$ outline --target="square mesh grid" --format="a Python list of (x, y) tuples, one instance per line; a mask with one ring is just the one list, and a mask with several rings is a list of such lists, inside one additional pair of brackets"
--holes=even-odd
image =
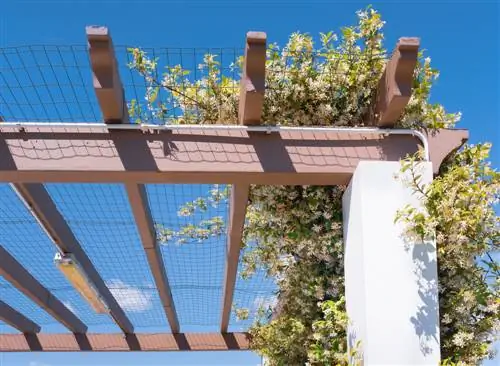
[[(89, 326), (100, 325), (101, 331), (117, 331), (110, 317), (106, 315), (96, 314), (83, 298), (75, 290), (53, 263), (54, 255), (58, 250), (32, 215), (17, 196), (13, 189), (7, 184), (0, 184), (0, 244), (44, 286), (49, 290), (78, 317)], [(1, 296), (7, 302), (11, 295), (15, 297), (11, 290)]]
[[(0, 275), (0, 299), (4, 302), (42, 327), (42, 332), (48, 332), (52, 331), (57, 332), (69, 332), (66, 328), (58, 323), (54, 318), (12, 285), (2, 277)], [(10, 327), (5, 322), (0, 322), (0, 333), (18, 333), (17, 329)]]
[(137, 229), (124, 186), (116, 184), (48, 184), (47, 188), (58, 208), (65, 218), (82, 247), (89, 257), (119, 304), (132, 322), (137, 331), (158, 331), (169, 332), (170, 330)]
[(96, 122), (101, 120), (101, 113), (94, 93), (87, 46), (57, 46), (41, 45), (35, 46), (5, 47), (0, 54), (0, 109), (0, 113), (6, 121), (57, 122)]
[[(239, 81), (241, 72), (237, 66), (238, 60), (243, 54), (243, 48), (149, 48), (139, 47), (149, 60), (157, 60), (157, 66), (152, 76), (152, 81), (148, 83), (143, 75), (137, 70), (130, 67), (134, 59), (131, 50), (135, 47), (127, 46), (115, 46), (115, 52), (119, 67), (119, 71), (125, 90), (125, 97), (128, 104), (133, 100), (139, 104), (140, 112), (140, 121), (144, 123), (164, 124), (173, 123), (185, 114), (180, 105), (192, 102), (196, 104), (202, 100), (202, 96), (207, 87), (206, 84), (195, 84), (200, 80), (207, 77), (208, 73), (207, 67), (200, 67), (204, 62), (205, 55), (212, 55), (218, 64), (218, 79), (228, 78)], [(174, 85), (164, 77), (164, 73), (175, 67), (179, 67), (185, 72), (179, 85)], [(155, 102), (148, 108), (146, 95), (149, 87), (160, 87)], [(228, 93), (238, 95), (240, 89), (239, 82), (233, 84), (227, 83), (221, 88)], [(189, 109), (197, 115), (193, 120), (197, 123), (202, 123), (201, 116), (196, 110)], [(193, 93), (185, 93), (181, 90), (188, 87)], [(156, 113), (155, 109), (161, 105), (162, 113)], [(137, 122), (137, 117), (132, 117), (131, 123)], [(220, 121), (234, 123), (236, 121)], [(215, 107), (220, 109), (220, 105)]]
[(249, 326), (257, 320), (259, 309), (261, 308), (267, 311), (269, 307), (275, 307), (277, 299), (276, 295), (277, 287), (274, 279), (267, 277), (265, 271), (258, 269), (249, 279), (243, 279), (241, 275), (242, 268), (241, 263), (245, 251), (251, 250), (252, 246), (251, 243), (240, 255), (238, 271), (233, 300), (233, 308), (240, 309), (248, 309), (248, 319), (238, 319), (234, 310), (231, 313), (229, 325), (229, 331), (243, 331), (247, 330)]
[[(175, 240), (160, 242), (163, 259), (169, 279), (176, 308), (181, 326), (195, 326), (203, 327), (203, 331), (217, 331), (220, 326), (220, 319), (222, 308), (222, 294), (226, 253), (226, 235), (224, 230), (224, 234), (206, 239), (200, 242), (196, 239), (180, 244)], [(195, 200), (199, 197), (207, 197), (213, 186), (207, 185), (172, 185), (152, 184), (147, 186), (148, 198), (155, 224), (158, 229), (162, 228), (177, 231), (187, 224), (199, 224), (202, 220), (206, 220), (219, 215), (226, 223), (227, 219), (228, 205), (227, 200), (221, 201), (216, 207), (208, 206), (205, 212), (198, 210), (191, 216), (185, 216), (179, 215), (180, 207)], [(217, 190), (224, 190), (221, 185)]]

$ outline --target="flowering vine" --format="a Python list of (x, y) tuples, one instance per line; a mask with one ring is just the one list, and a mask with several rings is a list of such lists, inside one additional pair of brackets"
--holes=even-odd
[[(241, 263), (243, 277), (248, 278), (260, 268), (277, 281), (279, 304), (259, 311), (260, 316), (250, 330), (252, 348), (268, 358), (270, 365), (346, 365), (348, 356), (346, 340), (347, 317), (345, 310), (341, 197), (346, 187), (340, 186), (251, 186), (243, 241), (247, 249)], [(445, 162), (438, 177), (424, 188), (417, 179), (409, 183), (423, 193), (424, 213), (408, 206), (399, 212), (397, 219), (407, 223), (408, 235), (431, 236), (437, 241), (441, 326), (441, 351), (445, 364), (476, 364), (491, 354), (490, 346), (499, 331), (499, 264), (493, 258), (499, 247), (499, 220), (493, 209), (499, 198), (499, 175), (487, 162), (489, 145), (465, 146)], [(294, 32), (283, 49), (274, 43), (268, 46), (266, 65), (266, 88), (262, 118), (263, 124), (303, 126), (363, 126), (370, 111), (377, 84), (387, 60), (382, 31), (384, 24), (379, 13), (370, 7), (358, 12), (358, 24), (341, 29), (340, 35), (330, 32), (321, 34), (318, 49), (311, 35)], [(143, 76), (147, 87), (144, 101), (133, 100), (129, 104), (129, 115), (139, 123), (152, 122), (179, 124), (236, 124), (238, 111), (239, 81), (225, 74), (216, 55), (207, 54), (200, 66), (200, 78), (193, 81), (181, 66), (167, 67), (160, 79), (156, 78), (159, 60), (150, 59), (143, 50), (131, 48), (132, 62), (128, 65)], [(414, 76), (412, 96), (396, 127), (428, 130), (453, 127), (460, 118), (460, 113), (447, 113), (442, 105), (429, 103), (431, 88), (438, 75), (422, 52)], [(222, 217), (213, 218), (185, 226), (177, 231), (162, 227), (157, 228), (165, 244), (198, 241), (223, 234), (225, 229)], [(204, 212), (209, 205), (217, 205), (226, 200), (228, 192), (215, 189), (216, 196), (202, 197), (179, 208), (179, 216), (193, 217), (195, 212)], [(172, 100), (167, 102), (158, 97), (162, 88), (172, 94)], [(413, 169), (415, 157), (402, 163), (402, 169)], [(249, 317), (249, 309), (237, 309), (237, 315)], [(241, 68), (241, 58), (232, 67)], [(180, 115), (171, 113), (173, 109), (181, 110)]]

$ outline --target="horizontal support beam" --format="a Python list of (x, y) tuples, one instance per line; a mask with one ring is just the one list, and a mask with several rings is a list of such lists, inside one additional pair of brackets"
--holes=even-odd
[(55, 203), (43, 185), (39, 183), (14, 183), (13, 185), (18, 194), (27, 205), (40, 224), (49, 235), (52, 240), (62, 253), (72, 253), (80, 266), (97, 290), (99, 294), (104, 300), (109, 309), (110, 314), (120, 328), (126, 333), (133, 333), (133, 325), (106, 285), (103, 279), (83, 249), (67, 222), (58, 209)]
[[(383, 161), (396, 161), (417, 151), (422, 141), (411, 135), (391, 134), (390, 130), (359, 130), (285, 129), (270, 133), (249, 131), (244, 129), (219, 127), (215, 125), (212, 129), (196, 128), (171, 131), (163, 130), (153, 131), (108, 129), (104, 127), (18, 127), (0, 126), (0, 182), (95, 182), (148, 183), (209, 183), (291, 185), (313, 184), (318, 185), (347, 184), (360, 160)], [(448, 130), (448, 137), (460, 141), (468, 136), (464, 130)], [(431, 137), (442, 146), (448, 146), (448, 141), (440, 140), (439, 133)]]
[(40, 326), (16, 310), (4, 302), (0, 300), (0, 319), (9, 325), (24, 333), (36, 333), (40, 332), (41, 328)]
[(101, 352), (146, 351), (233, 351), (249, 349), (249, 341), (247, 333), (181, 333), (173, 334), (167, 333), (157, 334), (129, 334), (125, 336), (121, 334), (33, 334), (29, 335), (17, 334), (0, 334), (0, 352), (28, 352), (32, 351), (51, 352), (75, 352), (86, 351)]
[[(71, 331), (75, 333), (85, 333), (87, 329), (86, 325), (74, 314), (46, 288), (31, 275), (7, 250), (0, 246), (0, 276), (2, 276), (20, 291), (41, 307), (58, 321), (65, 326)], [(0, 341), (1, 346), (3, 341)]]

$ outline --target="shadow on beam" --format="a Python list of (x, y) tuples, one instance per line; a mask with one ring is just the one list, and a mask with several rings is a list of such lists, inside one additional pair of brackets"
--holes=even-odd
[(121, 333), (111, 334), (75, 334), (71, 333), (57, 334), (23, 334), (0, 334), (0, 352), (79, 352), (83, 351), (98, 352), (165, 351), (232, 351), (249, 349), (249, 341), (247, 333), (184, 333), (126, 334)]

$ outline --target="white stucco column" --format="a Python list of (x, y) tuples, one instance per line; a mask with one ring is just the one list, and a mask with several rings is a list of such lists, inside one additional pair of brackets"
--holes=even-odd
[[(420, 207), (418, 197), (395, 175), (400, 173), (400, 162), (384, 162), (362, 161), (358, 166), (343, 199), (344, 227), (346, 305), (350, 322), (348, 330), (348, 343), (351, 348), (359, 341), (359, 352), (363, 366), (382, 365), (438, 365), (440, 359), (436, 248), (433, 242), (409, 242), (402, 234), (404, 225), (394, 222), (396, 212), (407, 204)], [(432, 181), (432, 163), (419, 163), (423, 183)]]

